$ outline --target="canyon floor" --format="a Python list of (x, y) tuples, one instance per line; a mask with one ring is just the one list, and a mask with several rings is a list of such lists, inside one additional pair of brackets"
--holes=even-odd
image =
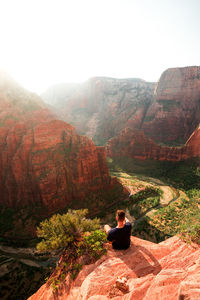
[[(115, 226), (115, 213), (116, 209), (121, 208), (125, 209), (128, 217), (134, 224), (133, 235), (131, 238), (131, 246), (128, 250), (122, 251), (114, 251), (108, 243), (106, 246), (108, 250), (106, 257), (104, 256), (94, 264), (84, 266), (73, 283), (70, 289), (68, 288), (67, 281), (63, 281), (56, 292), (52, 291), (51, 287), (45, 284), (29, 299), (34, 300), (38, 299), (45, 300), (57, 299), (104, 300), (109, 299), (144, 300), (167, 300), (188, 299), (195, 300), (199, 299), (200, 291), (199, 289), (200, 277), (199, 245), (190, 241), (182, 239), (184, 237), (175, 234), (180, 230), (180, 222), (186, 223), (186, 218), (191, 223), (190, 214), (196, 212), (200, 198), (199, 185), (194, 181), (198, 178), (198, 172), (191, 176), (192, 173), (183, 172), (181, 163), (178, 170), (173, 170), (174, 175), (179, 182), (175, 182), (173, 175), (171, 178), (155, 176), (155, 177), (132, 171), (115, 165), (113, 169), (110, 165), (110, 174), (117, 177), (124, 187), (129, 190), (129, 196), (114, 203), (109, 208), (104, 210), (100, 214), (102, 225), (108, 222), (111, 226)], [(194, 202), (188, 195), (193, 193), (198, 202)], [(170, 175), (169, 168), (166, 172)], [(185, 171), (188, 166), (184, 166)], [(190, 181), (186, 180), (190, 177)], [(184, 184), (184, 188), (180, 187)], [(191, 190), (187, 189), (189, 186)]]
[[(110, 164), (110, 175), (117, 178), (130, 194), (123, 199), (119, 199), (113, 203), (110, 203), (106, 209), (101, 209), (97, 215), (101, 220), (102, 227), (106, 223), (112, 226), (116, 226), (115, 215), (116, 209), (125, 209), (127, 216), (134, 225), (133, 232), (133, 248), (137, 250), (142, 247), (147, 248), (154, 253), (154, 249), (160, 253), (160, 249), (166, 249), (168, 243), (166, 239), (170, 237), (169, 241), (186, 249), (183, 242), (177, 240), (177, 238), (173, 238), (177, 231), (178, 225), (174, 221), (174, 209), (177, 213), (179, 208), (184, 214), (178, 215), (179, 219), (187, 217), (184, 210), (190, 209), (188, 196), (180, 186), (185, 179), (181, 179), (181, 183), (176, 185), (173, 178), (170, 181), (161, 176), (153, 176), (154, 174), (146, 172), (146, 169), (139, 173), (137, 165), (134, 170), (120, 167), (116, 164), (114, 168)], [(48, 272), (48, 262), (47, 258), (38, 258), (34, 253), (33, 249), (26, 250), (13, 247), (5, 247), (5, 245), (1, 245), (0, 250), (0, 268), (2, 299), (15, 299), (16, 295), (20, 295), (20, 299), (26, 299), (25, 295), (30, 296), (42, 285)], [(149, 273), (147, 277), (137, 278), (129, 280), (132, 291), (131, 295), (138, 294), (145, 287), (143, 291), (148, 289), (156, 282), (161, 280), (160, 277), (154, 277), (155, 274)], [(161, 258), (167, 263), (164, 273), (172, 275), (173, 271), (168, 270), (170, 263), (169, 258)], [(184, 277), (183, 275), (185, 271), (184, 267), (181, 271), (181, 275), (175, 271), (174, 275), (180, 284), (180, 279)], [(112, 264), (116, 259), (121, 260), (120, 253), (117, 257), (111, 250)], [(107, 299), (108, 294), (101, 294), (100, 298), (95, 298), (94, 293), (91, 299)], [(103, 263), (100, 268), (100, 260), (96, 266), (101, 270)], [(176, 285), (176, 294), (181, 286)], [(130, 255), (137, 258), (137, 255), (131, 252)], [(83, 299), (88, 299), (87, 291)], [(160, 219), (166, 214), (166, 220)], [(77, 293), (79, 288), (73, 291), (73, 293)], [(148, 278), (148, 284), (143, 281)], [(121, 292), (114, 289), (115, 292), (120, 294)], [(126, 294), (124, 299), (130, 299)], [(133, 266), (133, 273), (137, 266)], [(164, 248), (158, 245), (167, 245)], [(19, 280), (22, 284), (16, 285)], [(184, 178), (188, 178), (188, 172)], [(151, 164), (151, 170), (154, 170)]]
[[(119, 168), (120, 169), (116, 168), (110, 172), (112, 176), (116, 176), (121, 183), (129, 192), (129, 196), (119, 201), (114, 203), (103, 213), (98, 214), (101, 218), (102, 225), (106, 223), (114, 227), (116, 223), (115, 217), (115, 213), (117, 209), (124, 209), (129, 220), (133, 223), (135, 228), (134, 235), (149, 240), (153, 242), (160, 242), (164, 240), (169, 236), (164, 234), (157, 228), (154, 225), (153, 228), (149, 228), (149, 232), (150, 234), (142, 232), (141, 227), (145, 227), (146, 223), (145, 221), (148, 217), (148, 220), (153, 220), (156, 213), (160, 213), (161, 208), (171, 207), (171, 205), (179, 205), (184, 198), (185, 202), (190, 200), (184, 191), (174, 187), (168, 183), (156, 178), (151, 177), (143, 175), (139, 175)], [(138, 233), (138, 227), (141, 230)], [(152, 227), (151, 225), (148, 226)]]

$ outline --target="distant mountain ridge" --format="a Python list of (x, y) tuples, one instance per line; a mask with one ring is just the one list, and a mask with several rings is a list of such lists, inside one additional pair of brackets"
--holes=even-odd
[[(184, 145), (195, 130), (196, 133), (200, 122), (200, 67), (196, 66), (181, 68), (172, 68), (165, 71), (157, 84), (153, 83), (149, 83), (139, 79), (119, 79), (99, 77), (92, 78), (83, 84), (77, 89), (73, 89), (73, 93), (68, 93), (65, 97), (62, 94), (62, 100), (59, 100), (59, 87), (55, 87), (53, 95), (57, 95), (57, 103), (54, 107), (59, 118), (67, 120), (75, 126), (80, 133), (89, 136), (98, 145), (108, 144), (109, 152), (115, 153), (117, 148), (119, 156), (124, 151), (120, 148), (121, 138), (123, 134), (123, 143), (129, 145), (130, 139), (127, 134), (128, 131), (133, 132), (133, 136), (138, 136), (138, 131), (144, 136), (143, 140), (148, 149), (152, 148), (153, 144), (148, 142), (150, 138), (155, 145), (150, 158), (155, 153), (154, 159), (159, 159), (163, 160), (166, 156), (170, 160), (170, 154), (163, 155), (163, 148), (161, 149), (159, 144), (170, 147), (171, 149), (165, 148), (165, 152), (175, 153), (176, 149), (172, 150), (171, 147)], [(132, 143), (129, 154), (137, 152), (136, 145)], [(141, 159), (149, 156), (141, 151), (140, 155), (135, 155)], [(189, 154), (194, 155), (199, 151), (191, 151), (187, 150), (187, 158)], [(184, 159), (185, 156), (177, 154), (179, 159)], [(111, 149), (111, 143), (115, 148)], [(172, 160), (176, 160), (175, 156)], [(199, 143), (196, 138), (196, 143)]]
[[(82, 84), (72, 91), (67, 93), (64, 98), (64, 93), (62, 93), (62, 97), (59, 96), (61, 92), (58, 85), (55, 89), (49, 89), (42, 97), (47, 103), (53, 105), (56, 112), (59, 118), (66, 121), (66, 120), (74, 126), (80, 134), (84, 134), (93, 133), (88, 135), (97, 145), (101, 145), (105, 144), (107, 140), (118, 134), (124, 127), (131, 126), (138, 128), (140, 128), (147, 110), (153, 99), (155, 83), (148, 83), (141, 79), (136, 78), (120, 79), (101, 77), (94, 77)], [(96, 122), (95, 130), (91, 131), (90, 124)], [(51, 91), (54, 98), (57, 97), (56, 101), (52, 100)]]

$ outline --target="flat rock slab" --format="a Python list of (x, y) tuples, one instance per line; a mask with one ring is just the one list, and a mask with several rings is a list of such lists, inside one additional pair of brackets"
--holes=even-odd
[[(177, 237), (171, 238), (159, 244), (155, 244), (132, 236), (131, 241), (131, 246), (128, 250), (120, 251), (115, 251), (108, 244), (108, 253), (94, 264), (85, 266), (83, 268), (74, 282), (69, 292), (64, 285), (58, 292), (56, 296), (59, 300), (66, 299), (70, 300), (74, 299), (81, 300), (100, 300), (113, 299), (117, 300), (124, 299), (129, 300), (133, 299), (140, 300), (165, 300), (191, 299), (195, 300), (200, 299), (200, 246), (193, 247), (183, 242)], [(53, 300), (55, 296), (51, 288), (45, 284), (29, 299), (34, 300)], [(127, 282), (128, 288), (126, 292), (116, 288), (116, 281), (118, 277), (123, 277), (127, 278)], [(199, 292), (199, 299), (197, 296)]]

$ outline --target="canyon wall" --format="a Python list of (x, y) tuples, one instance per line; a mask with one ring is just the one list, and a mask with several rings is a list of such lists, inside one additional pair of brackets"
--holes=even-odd
[(146, 122), (144, 122), (141, 128), (147, 136), (151, 137), (155, 141), (171, 144), (184, 144), (200, 122), (200, 67), (194, 66), (195, 67), (176, 68), (172, 68), (165, 71), (162, 75), (155, 90), (155, 100), (154, 102), (147, 112), (146, 117)]
[(163, 161), (176, 161), (185, 160), (189, 159), (193, 157), (200, 157), (200, 126), (198, 126), (184, 146), (180, 147), (173, 147), (161, 146), (157, 144), (151, 139), (146, 136), (142, 130), (139, 130), (127, 128), (120, 132), (120, 135), (116, 137), (109, 140), (106, 147), (108, 156), (113, 158), (128, 157), (141, 160), (151, 159)]
[(42, 96), (47, 103), (51, 104), (53, 109), (61, 119), (73, 124), (79, 133), (84, 134), (92, 138), (95, 143), (101, 145), (105, 144), (107, 140), (118, 134), (123, 128), (128, 127), (139, 128), (141, 127), (147, 111), (153, 101), (155, 84), (146, 82), (140, 79), (119, 79), (103, 77), (94, 77), (82, 84), (72, 87), (66, 84), (66, 86), (60, 85), (51, 88), (44, 94)]
[(163, 143), (168, 146), (176, 146), (183, 145), (187, 140), (200, 122), (200, 67), (186, 67), (184, 68), (174, 68), (166, 70), (161, 76), (158, 84), (146, 82), (140, 79), (118, 79), (102, 77), (94, 77), (82, 84), (72, 85), (63, 85), (54, 86), (42, 95), (45, 101), (52, 105), (52, 110), (56, 111), (57, 115), (62, 119), (74, 125), (78, 132), (87, 135), (94, 140), (96, 144), (101, 145), (105, 144), (109, 139), (115, 137), (125, 128), (140, 129), (149, 137), (154, 141)]
[[(179, 68), (169, 69), (163, 73), (155, 91), (155, 100), (148, 110), (145, 118), (147, 122), (143, 122), (140, 130), (130, 127), (121, 131), (119, 135), (111, 139), (107, 143), (107, 152), (109, 157), (129, 157), (142, 160), (147, 159), (174, 161), (178, 161), (200, 156), (200, 129), (199, 125), (200, 121), (200, 67), (188, 67), (184, 68)], [(184, 144), (181, 146), (175, 147), (159, 145), (168, 143), (173, 140), (173, 144)], [(161, 142), (158, 144), (154, 141)]]
[(99, 191), (106, 188), (112, 188), (112, 184), (108, 172), (105, 149), (102, 147), (96, 147), (94, 143), (87, 137), (81, 136), (76, 133), (73, 127), (63, 121), (57, 120), (55, 115), (49, 110), (39, 97), (26, 91), (5, 74), (1, 73), (0, 76), (0, 195), (0, 205), (14, 208), (21, 207), (31, 207), (44, 206), (47, 213), (52, 213), (77, 201), (81, 203), (89, 192)]

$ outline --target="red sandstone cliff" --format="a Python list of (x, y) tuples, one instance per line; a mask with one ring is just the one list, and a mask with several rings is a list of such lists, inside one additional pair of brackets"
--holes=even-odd
[(155, 141), (162, 142), (164, 143), (173, 141), (176, 143), (184, 143), (189, 137), (198, 125), (200, 122), (200, 67), (194, 66), (195, 67), (176, 68), (172, 68), (165, 71), (161, 76), (155, 91), (155, 100), (147, 112), (145, 119), (146, 119), (141, 128), (145, 133)]
[(56, 117), (46, 107), (39, 97), (26, 91), (5, 74), (0, 73), (0, 196), (0, 205), (11, 207), (32, 207), (43, 206), (47, 214), (57, 211), (62, 208), (66, 207), (74, 201), (84, 201), (84, 197), (91, 191), (99, 191), (106, 188), (111, 188), (111, 184), (106, 161), (105, 149), (101, 147), (96, 147), (89, 138), (77, 135), (73, 127), (63, 121), (55, 120)]
[(171, 147), (161, 146), (157, 144), (151, 139), (145, 136), (143, 130), (134, 130), (127, 128), (121, 131), (120, 135), (114, 138), (109, 140), (107, 144), (107, 155), (114, 158), (121, 157), (129, 157), (142, 160), (151, 159), (163, 161), (165, 160), (170, 161), (177, 161), (189, 159), (193, 157), (200, 157), (200, 126), (193, 132), (191, 136), (183, 147)]
[[(193, 247), (183, 242), (177, 237), (171, 238), (159, 244), (154, 244), (148, 241), (141, 240), (132, 236), (132, 243), (130, 248), (125, 251), (119, 251), (109, 250), (107, 256), (103, 257), (93, 265), (88, 265), (83, 267), (75, 281), (70, 288), (65, 279), (57, 292), (53, 292), (52, 288), (45, 283), (29, 300), (51, 300), (55, 299), (62, 300), (62, 299), (69, 300), (100, 300), (113, 299), (118, 300), (122, 299), (149, 300), (175, 300), (186, 299), (195, 300), (199, 299), (200, 293), (200, 250), (199, 246)], [(125, 284), (120, 285), (116, 282), (118, 277), (124, 277)], [(127, 287), (127, 291), (123, 291), (122, 287)]]

